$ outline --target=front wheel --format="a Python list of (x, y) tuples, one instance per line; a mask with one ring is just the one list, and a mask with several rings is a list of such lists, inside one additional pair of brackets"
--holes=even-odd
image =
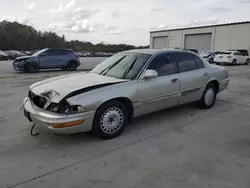
[(236, 59), (234, 59), (232, 63), (232, 64), (234, 67), (237, 63)]
[(120, 135), (124, 130), (128, 122), (128, 113), (126, 108), (124, 104), (118, 101), (110, 101), (101, 106), (97, 111), (94, 120), (93, 125), (93, 129), (94, 134), (100, 137), (105, 139), (109, 139), (114, 138)]
[(37, 73), (39, 69), (38, 65), (35, 63), (29, 63), (25, 65), (24, 66), (24, 71), (28, 73)]
[(214, 84), (211, 83), (207, 85), (201, 99), (198, 102), (198, 106), (201, 108), (206, 109), (210, 108), (214, 105), (216, 98), (217, 94), (217, 90)]
[(245, 65), (248, 65), (250, 60), (248, 59), (247, 58)]

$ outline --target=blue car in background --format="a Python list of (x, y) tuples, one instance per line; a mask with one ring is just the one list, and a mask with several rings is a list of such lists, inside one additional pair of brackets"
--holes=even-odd
[(33, 73), (37, 72), (41, 69), (49, 69), (60, 68), (63, 70), (67, 70), (72, 71), (76, 70), (80, 63), (79, 57), (72, 50), (66, 49), (57, 49), (47, 48), (37, 52), (31, 56), (27, 56), (19, 57), (14, 60), (13, 65), (14, 70)]

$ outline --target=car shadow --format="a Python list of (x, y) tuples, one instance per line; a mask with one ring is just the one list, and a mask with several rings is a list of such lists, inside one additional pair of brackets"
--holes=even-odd
[[(162, 126), (162, 122), (166, 122), (170, 124), (168, 124), (164, 125), (164, 129), (174, 128), (173, 127), (173, 126), (170, 122), (174, 119), (175, 119), (183, 115), (188, 113), (189, 116), (194, 116), (195, 113), (197, 108), (195, 103), (190, 103), (188, 104), (182, 105), (163, 110), (138, 117), (134, 118), (132, 124), (127, 126), (125, 130), (116, 140), (123, 137), (127, 137), (132, 135), (133, 134), (140, 134), (140, 131), (146, 131), (150, 128), (154, 128), (153, 125), (158, 126)], [(52, 143), (57, 145), (58, 144), (70, 145), (75, 144), (83, 144), (103, 142), (104, 139), (100, 139), (100, 138), (93, 135), (92, 132), (88, 132), (84, 133), (80, 133), (67, 135), (60, 135), (49, 133), (43, 133), (43, 137), (45, 137), (49, 140), (50, 144)], [(176, 126), (175, 124), (176, 128), (179, 128)]]

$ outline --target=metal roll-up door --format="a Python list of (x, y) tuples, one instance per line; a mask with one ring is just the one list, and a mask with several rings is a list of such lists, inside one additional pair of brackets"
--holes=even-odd
[(166, 48), (168, 47), (168, 40), (167, 42), (168, 37), (166, 36), (162, 37), (154, 37), (153, 40), (153, 48), (157, 49)]
[(211, 47), (212, 33), (207, 33), (205, 34), (193, 34), (185, 35), (185, 49), (197, 49), (198, 51), (198, 53), (204, 52), (211, 51)]

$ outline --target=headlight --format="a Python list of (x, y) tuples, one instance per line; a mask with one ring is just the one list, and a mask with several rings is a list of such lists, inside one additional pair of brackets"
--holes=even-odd
[(73, 105), (71, 106), (65, 110), (65, 114), (71, 114), (82, 113), (86, 111), (86, 108), (80, 105)]
[(53, 103), (53, 102), (48, 106), (47, 110), (57, 113), (62, 114), (74, 114), (86, 112), (86, 108), (84, 106), (78, 105), (70, 105), (66, 100), (58, 104), (57, 103)]
[(227, 58), (231, 58), (233, 56), (227, 56)]

